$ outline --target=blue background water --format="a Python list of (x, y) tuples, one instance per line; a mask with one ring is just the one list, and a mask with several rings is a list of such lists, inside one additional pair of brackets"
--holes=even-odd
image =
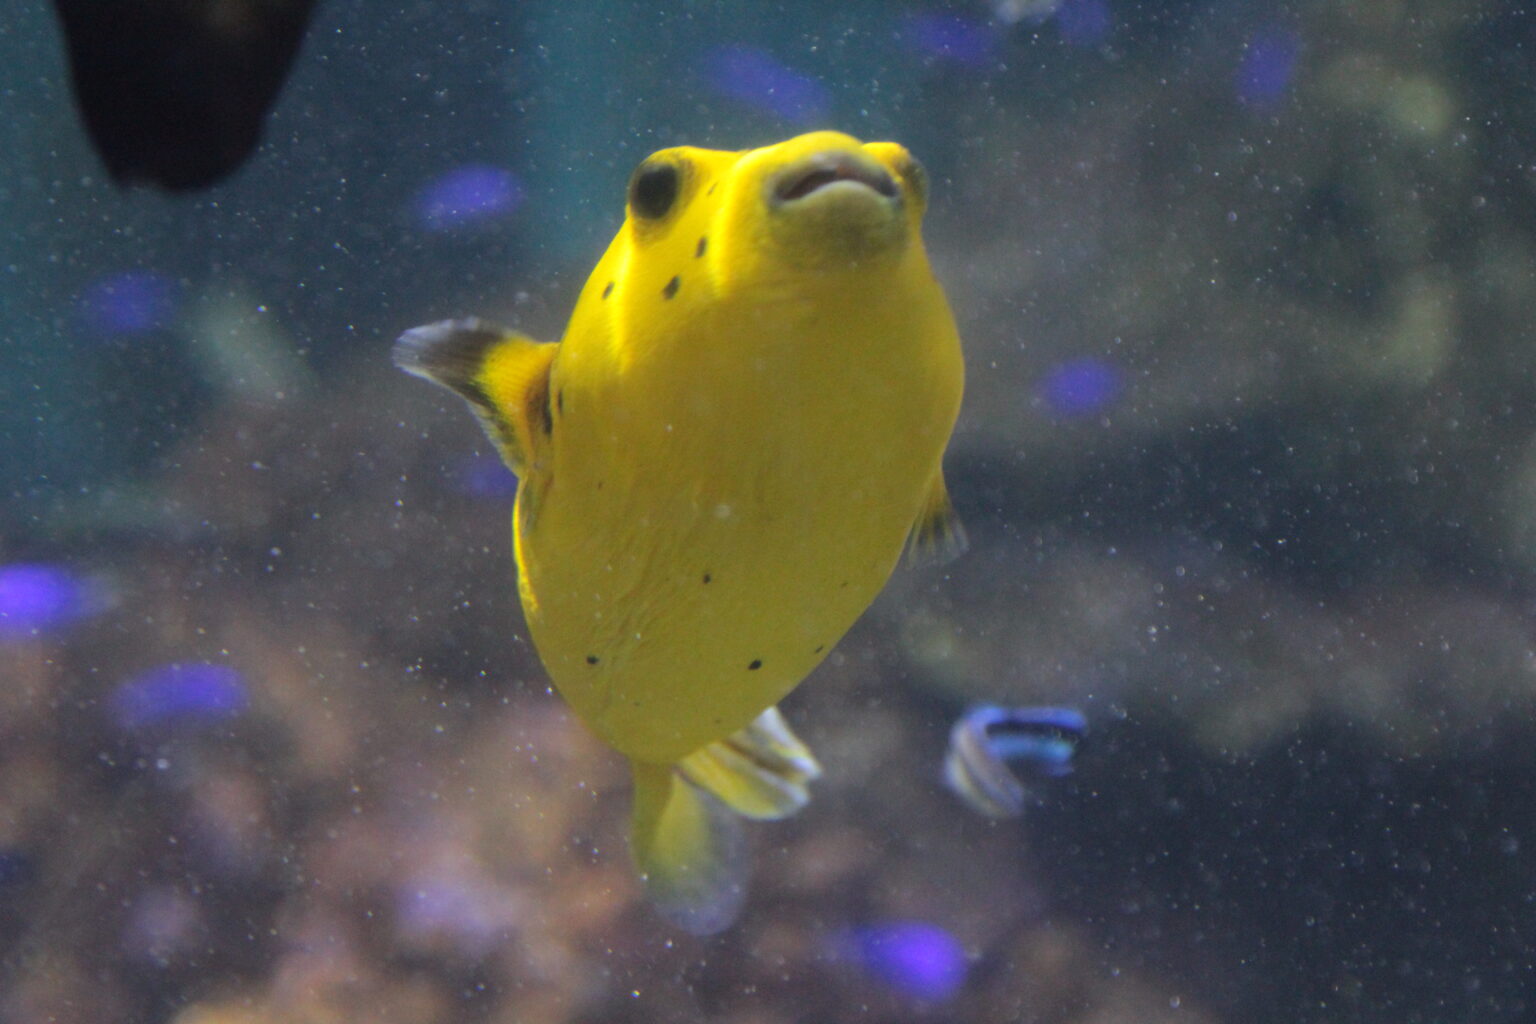
[[(9, 1021), (1202, 1021), (1524, 1021), (1532, 1013), (1536, 532), (1536, 110), (1531, 16), (1516, 3), (919, 2), (371, 4), (324, 2), (255, 160), (224, 186), (184, 198), (107, 183), (74, 117), (51, 11), (21, 2), (0, 28), (0, 732), (0, 1018)], [(389, 341), (415, 323), (475, 312), (554, 338), (585, 274), (621, 218), (624, 180), (644, 154), (670, 144), (753, 147), (817, 126), (904, 141), (930, 170), (929, 244), (967, 341), (968, 396), (948, 470), (973, 549), (943, 571), (908, 569), (786, 710), (829, 769), (806, 813), (755, 833), (757, 874), (742, 922), (708, 942), (668, 932), (644, 908), (626, 862), (623, 770), (553, 699), (520, 626), (506, 534), (510, 481), (461, 407), (389, 368)], [(1040, 784), (1024, 818), (994, 824), (970, 813), (938, 780), (950, 723), (979, 702), (1080, 707), (1092, 726), (1071, 776)]]

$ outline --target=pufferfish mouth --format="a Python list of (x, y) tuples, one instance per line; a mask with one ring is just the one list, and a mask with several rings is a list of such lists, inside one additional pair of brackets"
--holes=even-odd
[(888, 199), (896, 199), (899, 194), (895, 181), (881, 166), (868, 159), (849, 152), (833, 151), (814, 154), (799, 161), (777, 174), (772, 194), (776, 203), (785, 203), (800, 200), (840, 183), (849, 183), (866, 188)]

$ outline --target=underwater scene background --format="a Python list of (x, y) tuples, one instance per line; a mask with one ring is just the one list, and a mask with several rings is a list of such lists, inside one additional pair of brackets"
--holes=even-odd
[[(0, 17), (0, 1017), (16, 1024), (561, 1021), (1488, 1022), (1530, 1020), (1536, 918), (1536, 27), (1522, 4), (1481, 0), (1002, 0), (643, 4), (611, 2), (322, 3), (256, 157), (225, 185), (180, 196), (112, 186), (78, 127), (52, 10), (27, 0)], [(907, 568), (784, 710), (827, 767), (804, 813), (755, 830), (754, 885), (740, 923), (710, 940), (671, 930), (646, 907), (627, 860), (624, 766), (552, 696), (517, 610), (507, 523), (513, 481), (460, 404), (391, 368), (390, 343), (405, 327), (474, 312), (552, 340), (621, 214), (629, 171), (664, 145), (752, 148), (821, 126), (906, 144), (932, 179), (927, 241), (966, 341), (967, 394), (947, 473), (972, 549), (942, 570)], [(1020, 819), (978, 817), (941, 784), (949, 727), (974, 703), (1076, 707), (1090, 724), (1071, 775), (1038, 782)]]

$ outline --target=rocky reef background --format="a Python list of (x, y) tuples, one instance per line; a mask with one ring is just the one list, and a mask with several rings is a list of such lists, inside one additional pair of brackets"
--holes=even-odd
[[(1536, 842), (1536, 620), (1536, 28), (1520, 4), (1453, 0), (1289, 4), (1072, 0), (986, 4), (492, 4), (324, 5), (257, 160), (229, 185), (190, 199), (112, 189), (74, 126), (48, 9), (27, 3), (0, 35), (7, 118), (0, 204), (0, 1021), (209, 1024), (340, 1022), (828, 1021), (1217, 1022), (1525, 1020), (1531, 1012)], [(968, 397), (948, 470), (972, 550), (942, 570), (908, 569), (785, 710), (828, 769), (799, 818), (757, 830), (754, 892), (739, 926), (707, 942), (668, 931), (644, 907), (626, 861), (623, 768), (554, 699), (519, 622), (507, 539), (511, 484), (462, 408), (388, 367), (389, 341), (412, 324), (474, 311), (552, 338), (619, 213), (624, 178), (645, 152), (679, 142), (739, 148), (823, 125), (907, 142), (934, 178), (928, 241), (967, 340)], [(1092, 724), (1073, 775), (1041, 787), (1024, 818), (995, 824), (970, 813), (938, 781), (949, 724), (974, 702), (1079, 706)]]

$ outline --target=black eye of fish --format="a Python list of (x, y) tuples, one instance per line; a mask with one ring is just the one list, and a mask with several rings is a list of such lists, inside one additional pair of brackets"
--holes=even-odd
[(674, 164), (665, 162), (647, 162), (641, 164), (632, 176), (629, 186), (629, 205), (638, 216), (649, 219), (657, 219), (666, 215), (672, 208), (679, 194), (681, 181), (679, 170)]

